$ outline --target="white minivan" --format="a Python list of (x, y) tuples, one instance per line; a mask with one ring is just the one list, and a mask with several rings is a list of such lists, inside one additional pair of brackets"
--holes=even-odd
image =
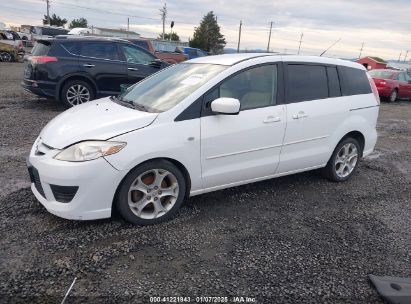
[(42, 130), (30, 153), (28, 163), (33, 193), (49, 212), (64, 218), (86, 220), (110, 217), (115, 207), (126, 220), (139, 225), (155, 224), (171, 218), (187, 197), (208, 192), (304, 171), (321, 168), (325, 176), (332, 181), (344, 181), (353, 175), (360, 159), (373, 151), (377, 138), (376, 125), (379, 109), (378, 92), (362, 66), (352, 62), (321, 57), (283, 56), (268, 54), (235, 54), (204, 57), (171, 66), (134, 85), (118, 97), (108, 97), (74, 107), (57, 116)]

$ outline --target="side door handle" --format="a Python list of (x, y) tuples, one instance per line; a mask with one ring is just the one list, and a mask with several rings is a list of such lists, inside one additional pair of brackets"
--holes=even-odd
[(83, 64), (84, 67), (90, 68), (95, 66), (96, 65), (90, 64)]
[(133, 71), (137, 71), (140, 69), (136, 68), (128, 67), (128, 70)]
[(281, 118), (280, 117), (276, 117), (276, 116), (271, 115), (269, 116), (265, 119), (264, 118), (263, 123), (267, 123), (280, 122), (281, 120)]
[(291, 116), (293, 117), (291, 118), (295, 119), (299, 119), (303, 118), (308, 117), (307, 113), (306, 115), (305, 112), (301, 111), (297, 114)]

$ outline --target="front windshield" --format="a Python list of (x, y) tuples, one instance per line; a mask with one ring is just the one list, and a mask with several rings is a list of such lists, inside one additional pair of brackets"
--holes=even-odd
[(220, 72), (227, 68), (227, 66), (211, 64), (196, 64), (182, 63), (170, 67), (164, 70), (159, 72), (137, 84), (120, 96), (120, 99), (134, 104), (136, 108), (143, 107), (152, 112), (162, 112), (168, 110), (176, 105)]
[(374, 78), (389, 79), (391, 79), (392, 78), (394, 73), (389, 71), (383, 70), (371, 70), (370, 72), (369, 70), (369, 75)]

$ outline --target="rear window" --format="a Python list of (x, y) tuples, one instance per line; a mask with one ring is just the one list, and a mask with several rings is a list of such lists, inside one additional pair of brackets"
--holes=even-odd
[(339, 74), (343, 77), (342, 86), (342, 94), (345, 96), (355, 95), (362, 94), (367, 94), (372, 93), (370, 84), (367, 76), (366, 71), (354, 68), (347, 67), (343, 66), (338, 66)]
[(92, 42), (88, 43), (82, 43), (81, 51), (81, 55), (87, 57), (110, 60), (119, 60), (119, 56), (117, 46), (115, 43), (105, 43), (95, 42)]
[(305, 101), (328, 98), (328, 89), (326, 67), (322, 66), (308, 65), (295, 65), (291, 64), (288, 65), (287, 78), (287, 99), (289, 103)]
[(37, 41), (31, 52), (32, 55), (37, 56), (45, 56), (48, 54), (51, 47), (51, 45), (49, 42), (41, 41)]
[(390, 79), (392, 78), (394, 73), (389, 71), (381, 70), (372, 70), (368, 72), (371, 77), (376, 78), (386, 79)]

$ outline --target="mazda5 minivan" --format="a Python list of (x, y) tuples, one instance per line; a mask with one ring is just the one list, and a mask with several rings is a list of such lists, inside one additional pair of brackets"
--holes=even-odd
[(30, 153), (29, 166), (33, 193), (49, 212), (64, 218), (85, 220), (111, 217), (114, 208), (127, 220), (138, 225), (154, 224), (171, 218), (188, 197), (226, 188), (319, 168), (328, 179), (339, 182), (347, 180), (354, 174), (360, 159), (373, 151), (377, 138), (376, 125), (379, 109), (378, 93), (373, 82), (361, 65), (347, 61), (318, 57), (292, 56), (277, 56), (269, 54), (234, 54), (198, 58), (169, 67), (143, 80), (118, 97), (109, 97), (86, 103), (68, 110), (56, 117), (42, 130)]

